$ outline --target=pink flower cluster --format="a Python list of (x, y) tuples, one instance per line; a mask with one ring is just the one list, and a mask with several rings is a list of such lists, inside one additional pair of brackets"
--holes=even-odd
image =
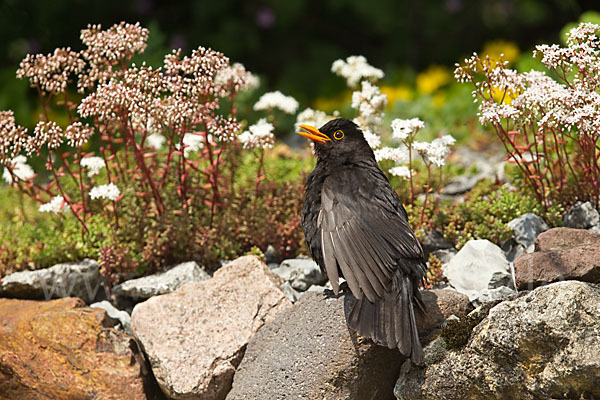
[(543, 72), (533, 71), (521, 73), (505, 67), (506, 63), (487, 58), (482, 59), (476, 54), (465, 60), (464, 65), (457, 65), (455, 76), (459, 81), (472, 83), (475, 88), (473, 92), (474, 101), (479, 104), (479, 117), (482, 124), (491, 124), (505, 145), (509, 154), (508, 159), (517, 164), (541, 202), (547, 206), (549, 199), (549, 194), (556, 190), (560, 191), (567, 183), (577, 183), (580, 189), (578, 196), (596, 201), (600, 200), (600, 42), (598, 36), (600, 26), (588, 23), (582, 23), (568, 33), (567, 46), (551, 45), (538, 45), (533, 55), (540, 56), (542, 62), (559, 80), (553, 79)]

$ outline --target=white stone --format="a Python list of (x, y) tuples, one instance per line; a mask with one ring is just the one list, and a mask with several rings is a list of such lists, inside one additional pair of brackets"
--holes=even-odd
[(487, 240), (470, 240), (465, 245), (449, 262), (442, 267), (443, 272), (451, 285), (458, 291), (467, 295), (470, 299), (476, 298), (481, 291), (489, 288), (490, 283), (494, 284), (499, 278), (503, 274), (510, 276), (510, 265), (506, 258), (504, 253), (498, 246)]

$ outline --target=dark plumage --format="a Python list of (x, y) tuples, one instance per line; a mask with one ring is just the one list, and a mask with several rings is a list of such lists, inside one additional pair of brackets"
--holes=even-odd
[(377, 343), (392, 348), (397, 347), (403, 355), (410, 356), (413, 362), (422, 364), (423, 354), (416, 327), (414, 305), (424, 312), (424, 307), (418, 288), (419, 284), (426, 276), (423, 250), (408, 224), (406, 212), (399, 198), (378, 166), (373, 153), (357, 125), (345, 119), (335, 119), (318, 129), (305, 125), (301, 126), (310, 133), (298, 132), (315, 141), (316, 167), (308, 177), (302, 216), (302, 225), (310, 252), (323, 271), (327, 274), (335, 293), (339, 292), (339, 277), (345, 278), (352, 294), (358, 299), (348, 318), (348, 325), (363, 336), (371, 338)]

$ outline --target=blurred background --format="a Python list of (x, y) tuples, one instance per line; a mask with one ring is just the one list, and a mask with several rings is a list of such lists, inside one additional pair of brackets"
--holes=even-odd
[[(327, 111), (337, 109), (349, 99), (350, 93), (343, 80), (330, 72), (332, 61), (352, 55), (364, 55), (371, 64), (385, 71), (386, 76), (381, 84), (392, 108), (399, 102), (396, 113), (436, 120), (441, 118), (425, 115), (428, 109), (450, 114), (465, 110), (458, 103), (446, 108), (447, 98), (455, 98), (454, 91), (469, 91), (465, 85), (454, 88), (452, 72), (455, 64), (474, 51), (496, 55), (502, 52), (517, 69), (527, 70), (535, 66), (530, 52), (537, 43), (558, 43), (565, 26), (582, 18), (594, 18), (595, 1), (573, 0), (442, 0), (424, 1), (390, 0), (367, 1), (363, 0), (273, 0), (251, 1), (227, 0), (212, 1), (107, 0), (101, 1), (67, 0), (40, 1), (28, 0), (2, 0), (0, 8), (0, 109), (13, 109), (19, 122), (29, 128), (35, 124), (36, 94), (28, 89), (25, 81), (15, 79), (15, 72), (21, 59), (28, 53), (50, 53), (57, 47), (80, 49), (79, 31), (91, 23), (108, 27), (121, 21), (139, 22), (150, 30), (149, 46), (142, 58), (154, 66), (161, 65), (163, 56), (173, 48), (182, 48), (186, 53), (199, 46), (211, 47), (224, 53), (234, 62), (240, 62), (261, 78), (261, 92), (277, 89), (298, 99), (302, 108), (309, 106)], [(457, 96), (468, 102), (469, 96)]]

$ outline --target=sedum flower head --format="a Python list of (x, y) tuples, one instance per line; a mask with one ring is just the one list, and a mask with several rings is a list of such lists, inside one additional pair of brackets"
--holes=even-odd
[(120, 192), (117, 186), (113, 182), (108, 184), (102, 185), (94, 187), (90, 190), (90, 198), (95, 199), (102, 198), (114, 201), (120, 196)]
[[(194, 153), (198, 151), (204, 147), (205, 141), (204, 136), (199, 133), (185, 133), (182, 140), (184, 147), (184, 156), (187, 157), (192, 153)], [(175, 146), (176, 150), (180, 150), (180, 144), (176, 142)], [(212, 135), (208, 136), (209, 141), (213, 141)]]
[(26, 146), (29, 141), (29, 137), (27, 134), (27, 129), (16, 124), (13, 111), (0, 111), (0, 163), (4, 164), (10, 162), (13, 158), (17, 157), (20, 151)]
[(238, 136), (238, 140), (242, 143), (244, 148), (252, 149), (255, 148), (272, 148), (275, 138), (273, 132), (275, 127), (264, 118), (262, 118), (255, 124), (250, 126), (247, 131), (245, 131)]
[(33, 135), (30, 137), (25, 149), (28, 155), (38, 152), (45, 143), (49, 149), (54, 149), (59, 147), (63, 142), (63, 130), (55, 121), (39, 121), (34, 130)]
[(215, 84), (221, 88), (219, 94), (219, 95), (223, 97), (231, 95), (232, 91), (234, 93), (245, 90), (255, 90), (260, 84), (259, 78), (248, 71), (245, 68), (241, 63), (235, 63), (232, 65), (224, 68), (218, 71), (215, 78)]
[(98, 174), (100, 170), (106, 166), (105, 161), (100, 157), (95, 156), (93, 157), (86, 157), (81, 160), (80, 165), (88, 169), (88, 176), (93, 176)]
[(372, 131), (377, 131), (383, 119), (383, 110), (387, 104), (387, 97), (385, 94), (381, 94), (379, 87), (370, 83), (367, 81), (363, 81), (361, 85), (361, 91), (355, 91), (352, 96), (352, 107), (358, 111), (358, 115), (356, 121), (359, 126), (364, 129), (368, 129)]
[(389, 160), (393, 161), (397, 163), (403, 163), (408, 161), (409, 157), (408, 151), (404, 148), (383, 147), (374, 151), (375, 157), (378, 162), (385, 160)]
[(400, 177), (405, 178), (406, 178), (410, 177), (411, 173), (410, 169), (406, 166), (397, 166), (389, 169), (388, 171), (391, 175)]
[(52, 198), (50, 202), (43, 204), (39, 206), (39, 212), (51, 212), (57, 214), (66, 211), (69, 207), (62, 196), (59, 195)]
[(445, 163), (445, 158), (449, 155), (450, 151), (450, 146), (455, 143), (455, 139), (450, 135), (446, 135), (444, 136), (433, 140), (429, 145), (426, 152), (426, 156), (430, 162), (438, 167), (442, 167)]
[(27, 159), (24, 155), (19, 155), (12, 160), (12, 165), (11, 169), (13, 174), (10, 173), (8, 168), (5, 168), (3, 172), (3, 179), (10, 185), (13, 181), (13, 175), (19, 179), (25, 181), (31, 179), (35, 174), (32, 168), (26, 163)]
[(363, 129), (362, 128), (363, 135), (365, 139), (369, 145), (372, 149), (375, 149), (381, 145), (381, 137), (373, 132), (367, 128)]
[(35, 55), (28, 54), (21, 62), (16, 74), (19, 79), (27, 78), (29, 80), (31, 87), (37, 87), (41, 90), (50, 93), (59, 93), (64, 92), (68, 84), (70, 76), (78, 74), (83, 70), (85, 63), (79, 56), (79, 53), (73, 51), (69, 48), (59, 48), (54, 51), (54, 53), (46, 55), (39, 54)]
[(367, 59), (363, 56), (350, 56), (345, 59), (347, 60), (338, 59), (332, 64), (331, 71), (339, 76), (345, 78), (348, 86), (351, 87), (356, 87), (361, 80), (375, 81), (384, 77), (383, 71), (368, 64)]
[(87, 48), (81, 52), (82, 58), (86, 60), (89, 67), (85, 73), (80, 74), (78, 84), (79, 90), (83, 92), (86, 89), (92, 88), (96, 83), (101, 84), (107, 83), (111, 78), (119, 69), (119, 63), (123, 60), (129, 60), (135, 53), (143, 53), (146, 47), (146, 43), (148, 36), (148, 30), (140, 26), (139, 23), (133, 24), (123, 22), (116, 24), (106, 30), (102, 30), (101, 25), (88, 25), (87, 29), (81, 31), (80, 39)]
[(265, 93), (261, 96), (257, 103), (254, 104), (253, 109), (256, 111), (264, 110), (273, 109), (277, 108), (286, 113), (290, 114), (294, 114), (297, 110), (299, 104), (293, 97), (284, 95), (279, 91)]
[(418, 130), (424, 127), (424, 122), (417, 118), (416, 118), (406, 120), (402, 119), (394, 119), (391, 124), (392, 130), (392, 137), (400, 141), (404, 141), (410, 136), (412, 136), (417, 133)]
[(163, 146), (166, 140), (164, 136), (159, 133), (153, 133), (146, 138), (146, 143), (152, 148), (156, 150), (160, 150)]

